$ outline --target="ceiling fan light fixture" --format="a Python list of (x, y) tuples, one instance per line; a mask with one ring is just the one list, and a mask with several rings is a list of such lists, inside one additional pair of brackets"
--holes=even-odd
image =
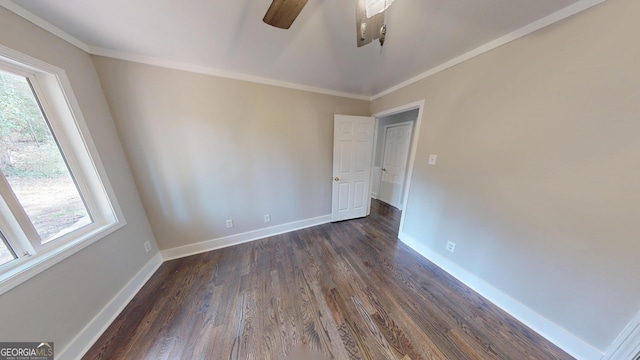
[(365, 0), (365, 8), (367, 19), (375, 15), (384, 11), (392, 4), (394, 0)]

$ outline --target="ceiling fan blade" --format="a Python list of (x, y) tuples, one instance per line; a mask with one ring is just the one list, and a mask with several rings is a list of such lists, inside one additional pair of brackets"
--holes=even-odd
[(309, 0), (273, 0), (272, 3), (263, 19), (264, 22), (275, 27), (285, 29), (289, 29), (292, 24), (307, 2)]

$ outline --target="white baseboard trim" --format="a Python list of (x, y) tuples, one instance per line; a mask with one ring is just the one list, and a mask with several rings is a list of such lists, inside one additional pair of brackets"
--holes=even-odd
[(602, 359), (605, 360), (629, 360), (634, 358), (632, 357), (640, 352), (640, 311), (627, 325), (610, 346), (609, 346)]
[(289, 223), (229, 236), (194, 244), (179, 247), (162, 251), (156, 254), (92, 320), (55, 358), (65, 360), (80, 359), (91, 347), (122, 311), (161, 265), (165, 261), (213, 250), (259, 239), (306, 228), (330, 222), (331, 214), (318, 217)]
[(331, 221), (331, 214), (322, 216), (283, 224), (242, 233), (182, 246), (161, 251), (162, 259), (166, 261), (193, 255), (214, 250), (244, 243), (289, 232), (327, 223)]
[(572, 356), (580, 360), (599, 360), (604, 356), (602, 352), (546, 318), (491, 285), (418, 241), (409, 235), (401, 231), (398, 237), (401, 241), (445, 271), (527, 326)]
[(81, 359), (84, 354), (85, 354), (130, 302), (137, 293), (146, 283), (160, 266), (163, 262), (159, 252), (157, 253), (125, 286), (75, 338), (60, 353), (56, 355), (56, 359), (63, 360)]

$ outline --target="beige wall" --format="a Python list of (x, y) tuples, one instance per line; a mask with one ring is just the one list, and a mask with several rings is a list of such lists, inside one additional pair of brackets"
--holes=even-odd
[[(94, 62), (119, 131), (155, 235), (161, 250), (329, 214), (331, 195), (333, 114), (368, 115), (368, 102), (221, 78), (94, 56)], [(234, 219), (234, 228), (226, 229), (226, 219)], [(263, 216), (270, 213), (271, 222), (265, 225)]]
[[(640, 308), (640, 269), (638, 265), (640, 224), (640, 45), (637, 38), (640, 33), (640, 2), (636, 0), (610, 0), (601, 5), (372, 102), (372, 114), (425, 98), (425, 105), (404, 230), (409, 235), (592, 345), (604, 350)], [(448, 240), (458, 243), (455, 254), (445, 252), (445, 245)], [(428, 154), (438, 154), (438, 166), (427, 166)]]
[(0, 296), (0, 340), (5, 341), (55, 341), (56, 352), (60, 353), (150, 259), (157, 250), (145, 254), (142, 242), (149, 240), (155, 245), (152, 233), (137, 192), (94, 68), (88, 54), (0, 7), (0, 44), (65, 69), (93, 139), (125, 217), (127, 225), (12, 290)]
[[(637, 264), (640, 209), (640, 104), (640, 47), (635, 39), (640, 27), (635, 18), (640, 6), (636, 0), (609, 0), (604, 4), (369, 103), (362, 101), (219, 78), (99, 57), (90, 58), (86, 53), (0, 8), (0, 43), (66, 69), (129, 225), (0, 297), (0, 340), (54, 339), (57, 349), (62, 349), (150, 259), (141, 243), (153, 238), (142, 203), (162, 250), (330, 213), (333, 114), (367, 115), (425, 99), (420, 137), (405, 221), (405, 232), (530, 308), (603, 351), (640, 307), (640, 268)], [(135, 176), (130, 173), (104, 97), (104, 91)], [(457, 243), (455, 255), (443, 250), (448, 239)], [(427, 166), (427, 155), (438, 154), (438, 166)], [(225, 219), (235, 220), (235, 228), (225, 229)], [(262, 215), (269, 213), (273, 221), (265, 225)], [(140, 203), (133, 178), (143, 199)]]

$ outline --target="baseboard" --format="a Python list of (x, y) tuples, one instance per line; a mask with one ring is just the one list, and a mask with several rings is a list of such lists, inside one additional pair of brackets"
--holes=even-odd
[(627, 360), (631, 359), (640, 352), (640, 311), (627, 325), (610, 346), (605, 353), (603, 360)]
[(259, 239), (326, 223), (332, 219), (330, 215), (318, 217), (289, 223), (243, 233), (162, 251), (155, 255), (102, 310), (56, 357), (56, 359), (65, 360), (79, 359), (84, 355), (122, 311), (160, 266), (165, 261), (213, 250)]
[(256, 240), (289, 232), (327, 223), (331, 221), (331, 214), (322, 216), (260, 229), (206, 241), (182, 246), (161, 251), (162, 259), (166, 261), (193, 255), (218, 249)]
[(125, 286), (75, 338), (60, 353), (56, 355), (56, 359), (63, 360), (81, 359), (84, 354), (85, 354), (129, 303), (137, 293), (151, 277), (163, 262), (158, 252)]
[(401, 231), (398, 237), (401, 241), (445, 271), (530, 328), (575, 358), (582, 360), (599, 360), (604, 356), (602, 352), (566, 330), (537, 313), (483, 280), (444, 257), (405, 233)]

